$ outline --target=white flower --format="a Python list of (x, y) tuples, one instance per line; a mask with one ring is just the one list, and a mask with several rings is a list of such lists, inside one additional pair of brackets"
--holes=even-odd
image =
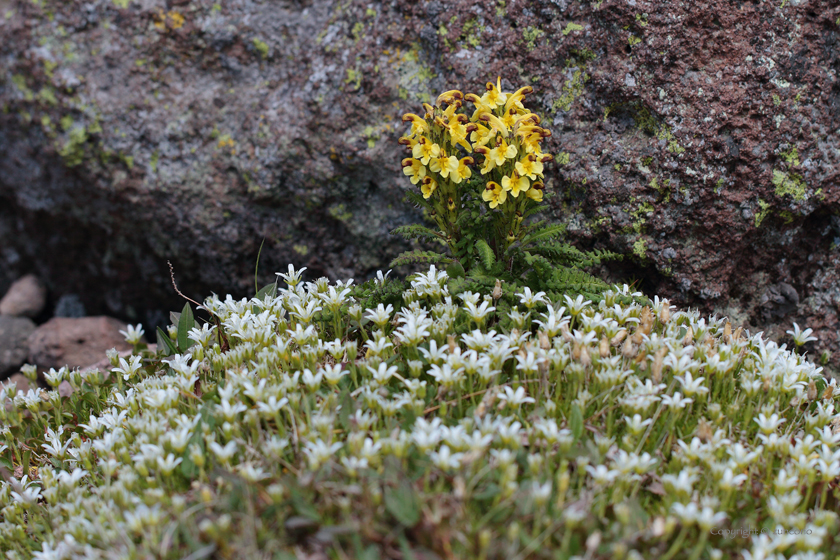
[(722, 477), (718, 482), (720, 488), (725, 491), (730, 491), (739, 487), (748, 479), (747, 475), (743, 474), (734, 475), (732, 469), (727, 467), (724, 471)]
[(794, 342), (797, 347), (804, 345), (805, 343), (818, 340), (816, 337), (811, 336), (814, 329), (808, 328), (803, 331), (800, 328), (797, 323), (793, 322), (793, 329), (785, 332), (793, 337)]
[(433, 463), (440, 469), (445, 470), (456, 469), (460, 467), (463, 457), (463, 453), (451, 453), (450, 449), (446, 444), (443, 444), (438, 452), (431, 452), (429, 455)]
[(759, 413), (758, 418), (754, 418), (754, 421), (759, 425), (759, 429), (765, 434), (769, 434), (775, 431), (781, 424), (785, 422), (785, 419), (778, 417), (780, 416), (774, 412), (768, 419), (764, 413)]
[(140, 343), (143, 336), (145, 332), (141, 324), (137, 324), (136, 326), (128, 325), (126, 331), (120, 330), (119, 333), (123, 335), (128, 343), (132, 345), (136, 345)]
[(302, 274), (307, 268), (305, 267), (295, 271), (293, 264), (288, 264), (288, 274), (279, 273), (279, 272), (275, 274), (283, 279), (291, 289), (296, 286), (300, 283), (300, 279)]
[(522, 404), (531, 403), (535, 403), (535, 399), (527, 396), (524, 387), (520, 386), (514, 391), (510, 386), (503, 386), (503, 393), (498, 395), (499, 400), (503, 402), (508, 406), (515, 408), (519, 408)]
[(308, 458), (310, 469), (316, 470), (336, 453), (344, 445), (339, 442), (328, 444), (319, 439), (316, 440), (307, 442), (304, 451)]
[(693, 398), (683, 398), (680, 392), (675, 392), (673, 396), (665, 395), (661, 397), (663, 405), (669, 408), (676, 410), (680, 410), (685, 408), (689, 404), (693, 403)]
[(227, 465), (236, 452), (237, 446), (235, 441), (231, 440), (223, 447), (213, 440), (207, 445), (220, 462)]
[(686, 495), (690, 495), (693, 491), (693, 485), (696, 479), (696, 475), (691, 469), (684, 469), (677, 474), (679, 475), (667, 474), (662, 475), (661, 479), (666, 489), (670, 488), (674, 491)]
[(644, 431), (654, 420), (650, 419), (642, 420), (642, 416), (640, 414), (636, 414), (631, 418), (625, 416), (624, 419), (628, 429), (631, 434), (635, 436), (640, 436)]
[(156, 459), (157, 467), (165, 476), (169, 476), (172, 472), (183, 460), (182, 458), (175, 458), (174, 454), (169, 453), (164, 460), (160, 455)]
[(594, 467), (588, 464), (585, 469), (593, 479), (594, 482), (600, 486), (608, 486), (619, 476), (620, 472), (616, 470), (609, 469), (604, 465), (597, 465)]
[(683, 377), (674, 377), (681, 384), (686, 395), (690, 396), (696, 394), (700, 395), (708, 393), (709, 389), (703, 385), (705, 378), (701, 377), (694, 379), (690, 371), (686, 371)]

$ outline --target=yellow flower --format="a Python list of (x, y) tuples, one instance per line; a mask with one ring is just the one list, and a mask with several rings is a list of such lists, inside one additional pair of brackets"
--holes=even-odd
[(523, 109), (522, 100), (525, 95), (533, 92), (533, 88), (530, 86), (524, 86), (511, 95), (508, 95), (505, 104), (505, 111), (510, 110), (510, 108), (514, 106)]
[(402, 136), (404, 137), (400, 137), (398, 143), (408, 147), (409, 151), (413, 151), (414, 146), (418, 143), (417, 139), (412, 137), (408, 137)]
[(501, 120), (509, 129), (513, 129), (517, 121), (518, 116), (515, 108), (505, 112), (503, 116), (502, 114)]
[(536, 183), (527, 191), (526, 196), (531, 199), (537, 202), (542, 202), (543, 198), (543, 185), (540, 183)]
[(428, 199), (437, 189), (438, 185), (435, 179), (430, 176), (426, 176), (423, 180), (421, 187), (421, 191), (425, 199)]
[(508, 136), (509, 130), (506, 124), (498, 117), (490, 113), (485, 113), (480, 116), (479, 120), (491, 123), (491, 131), (495, 131), (506, 137)]
[(454, 100), (459, 100), (463, 99), (463, 94), (458, 90), (450, 90), (443, 93), (437, 98), (436, 104), (440, 107), (443, 103), (452, 104)]
[(472, 157), (465, 157), (460, 160), (457, 170), (451, 173), (450, 174), (450, 178), (454, 183), (459, 184), (465, 179), (469, 179), (471, 176), (471, 170), (469, 166), (475, 162)]
[(515, 172), (510, 176), (506, 176), (502, 178), (502, 185), (505, 190), (510, 191), (511, 196), (517, 198), (520, 192), (526, 192), (530, 187), (530, 180), (526, 177), (521, 177)]
[(411, 127), (410, 136), (414, 137), (429, 132), (429, 125), (425, 120), (417, 115), (410, 113), (406, 113), (402, 118), (403, 122), (411, 122)]
[(477, 122), (482, 114), (491, 113), (495, 107), (487, 104), (481, 98), (474, 94), (467, 94), (464, 99), (471, 102), (475, 105), (475, 109), (470, 119), (473, 122)]
[(496, 147), (491, 149), (487, 155), (487, 158), (492, 159), (495, 166), (503, 166), (506, 160), (515, 158), (517, 154), (517, 150), (515, 145), (509, 144), (503, 139), (497, 139), (498, 143)]
[(451, 139), (453, 144), (461, 145), (468, 152), (472, 152), (472, 147), (466, 140), (468, 129), (464, 123), (457, 119), (453, 120), (455, 121), (449, 123), (447, 127), (450, 133)]
[(431, 171), (439, 173), (444, 178), (450, 177), (450, 173), (456, 173), (459, 166), (459, 160), (454, 156), (447, 156), (445, 152), (441, 151), (438, 157), (431, 159), (430, 167)]
[(543, 163), (537, 159), (537, 158), (534, 154), (530, 154), (520, 161), (516, 162), (515, 167), (520, 176), (526, 176), (533, 180), (536, 180), (538, 175), (542, 176), (543, 170)]
[(485, 104), (494, 108), (505, 104), (507, 97), (507, 95), (501, 91), (500, 75), (497, 80), (497, 84), (495, 86), (492, 82), (488, 82), (486, 85), (487, 92), (482, 96), (481, 101)]
[(421, 137), (419, 142), (414, 146), (412, 151), (414, 158), (419, 159), (423, 165), (428, 165), (430, 159), (435, 158), (440, 154), (440, 148), (437, 143), (431, 145), (427, 138)]
[(474, 145), (474, 147), (479, 146), (485, 146), (494, 136), (491, 130), (480, 123), (474, 123), (475, 128), (470, 135), (470, 140)]
[(426, 169), (419, 160), (411, 158), (402, 159), (403, 173), (409, 175), (411, 183), (416, 185), (419, 182), (426, 176)]
[(502, 186), (497, 183), (489, 181), (482, 195), (483, 200), (489, 203), (490, 209), (495, 208), (506, 201), (507, 197), (507, 191)]

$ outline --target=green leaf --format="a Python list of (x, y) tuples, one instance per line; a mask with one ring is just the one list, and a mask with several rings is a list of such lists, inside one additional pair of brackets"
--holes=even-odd
[(417, 263), (422, 263), (426, 264), (435, 263), (446, 263), (453, 262), (451, 258), (439, 253), (431, 251), (416, 251), (404, 252), (390, 263), (389, 268), (395, 268), (399, 266)]
[(182, 352), (186, 351), (194, 342), (188, 338), (188, 334), (195, 324), (193, 313), (189, 303), (186, 303), (179, 317), (177, 338), (178, 344), (178, 349)]
[(485, 270), (491, 270), (496, 261), (495, 255), (487, 242), (483, 239), (479, 239), (475, 244), (476, 249), (477, 249), (480, 261)]
[(409, 528), (414, 526), (419, 522), (420, 516), (420, 506), (416, 495), (410, 483), (406, 480), (402, 480), (396, 488), (385, 488), (384, 501), (386, 506), (386, 510), (402, 525)]
[(451, 278), (461, 278), (465, 276), (465, 271), (463, 265), (458, 261), (452, 261), (446, 269), (447, 275)]
[(576, 403), (572, 405), (569, 421), (569, 426), (575, 439), (579, 440), (583, 434), (584, 424), (583, 415), (579, 405)]
[(156, 330), (157, 346), (158, 350), (163, 353), (164, 356), (169, 356), (177, 353), (177, 349), (168, 335), (158, 326)]
[(410, 224), (412, 225), (401, 226), (394, 229), (391, 233), (396, 235), (400, 235), (406, 239), (414, 239), (423, 237), (439, 241), (445, 242), (444, 236), (440, 233), (423, 226), (416, 224)]

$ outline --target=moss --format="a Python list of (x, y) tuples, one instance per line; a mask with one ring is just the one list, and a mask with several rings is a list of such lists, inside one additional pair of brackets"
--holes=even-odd
[(157, 173), (157, 169), (159, 160), (159, 153), (156, 151), (154, 151), (151, 156), (150, 161), (150, 166), (152, 173)]
[(545, 32), (533, 26), (528, 26), (523, 32), (523, 39), (524, 39), (526, 48), (529, 52), (534, 50), (536, 47), (536, 41), (541, 37), (545, 35)]
[(563, 35), (566, 36), (575, 31), (581, 31), (585, 29), (582, 25), (571, 22), (569, 22), (562, 32)]
[(556, 160), (559, 165), (568, 165), (570, 162), (570, 154), (567, 152), (562, 152), (557, 155)]

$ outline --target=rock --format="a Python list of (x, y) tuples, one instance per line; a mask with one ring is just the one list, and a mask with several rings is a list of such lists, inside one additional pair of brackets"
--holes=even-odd
[(840, 49), (834, 4), (750, 2), (675, 3), (667, 0), (582, 2), (511, 2), (497, 12), (477, 9), (475, 0), (370, 2), (329, 0), (207, 3), (186, 0), (170, 6), (180, 17), (160, 19), (159, 2), (97, 3), (87, 12), (74, 3), (49, 0), (12, 11), (1, 21), (0, 75), (14, 77), (0, 93), (0, 285), (8, 284), (26, 263), (35, 262), (55, 293), (79, 293), (92, 313), (135, 315), (179, 309), (165, 260), (172, 259), (181, 291), (196, 298), (211, 293), (253, 294), (253, 267), (262, 238), (261, 283), (292, 261), (313, 276), (366, 278), (407, 247), (387, 232), (420, 216), (401, 202), (409, 181), (400, 172), (402, 116), (452, 86), (477, 92), (498, 75), (508, 92), (526, 82), (536, 89), (527, 101), (552, 132), (543, 149), (569, 162), (547, 166), (546, 179), (554, 220), (575, 219), (569, 238), (580, 246), (609, 249), (629, 255), (622, 263), (610, 263), (615, 280), (642, 279), (642, 290), (711, 312), (729, 308), (761, 330), (779, 314), (764, 315), (758, 302), (769, 286), (787, 282), (802, 296), (797, 313), (813, 317), (840, 304), (834, 294), (840, 269), (833, 247), (840, 228), (832, 216), (840, 202), (840, 103), (836, 87)]
[(65, 294), (60, 297), (56, 303), (54, 313), (54, 317), (68, 317), (77, 318), (86, 316), (86, 310), (84, 305), (80, 298), (77, 294)]
[(42, 282), (34, 275), (30, 274), (23, 277), (13, 283), (0, 302), (0, 315), (18, 316), (25, 317), (35, 317), (40, 314), (44, 308), (46, 301), (46, 288)]
[(28, 336), (36, 329), (36, 325), (29, 319), (25, 317), (15, 317), (0, 315), (0, 379), (4, 378), (10, 374), (17, 371), (20, 366), (24, 364), (29, 354)]
[(126, 324), (109, 317), (99, 316), (97, 317), (71, 318), (54, 318), (37, 328), (29, 337), (29, 361), (42, 369), (57, 368), (64, 366), (72, 367), (85, 367), (101, 361), (108, 349), (127, 350), (131, 348), (119, 332), (126, 329)]

